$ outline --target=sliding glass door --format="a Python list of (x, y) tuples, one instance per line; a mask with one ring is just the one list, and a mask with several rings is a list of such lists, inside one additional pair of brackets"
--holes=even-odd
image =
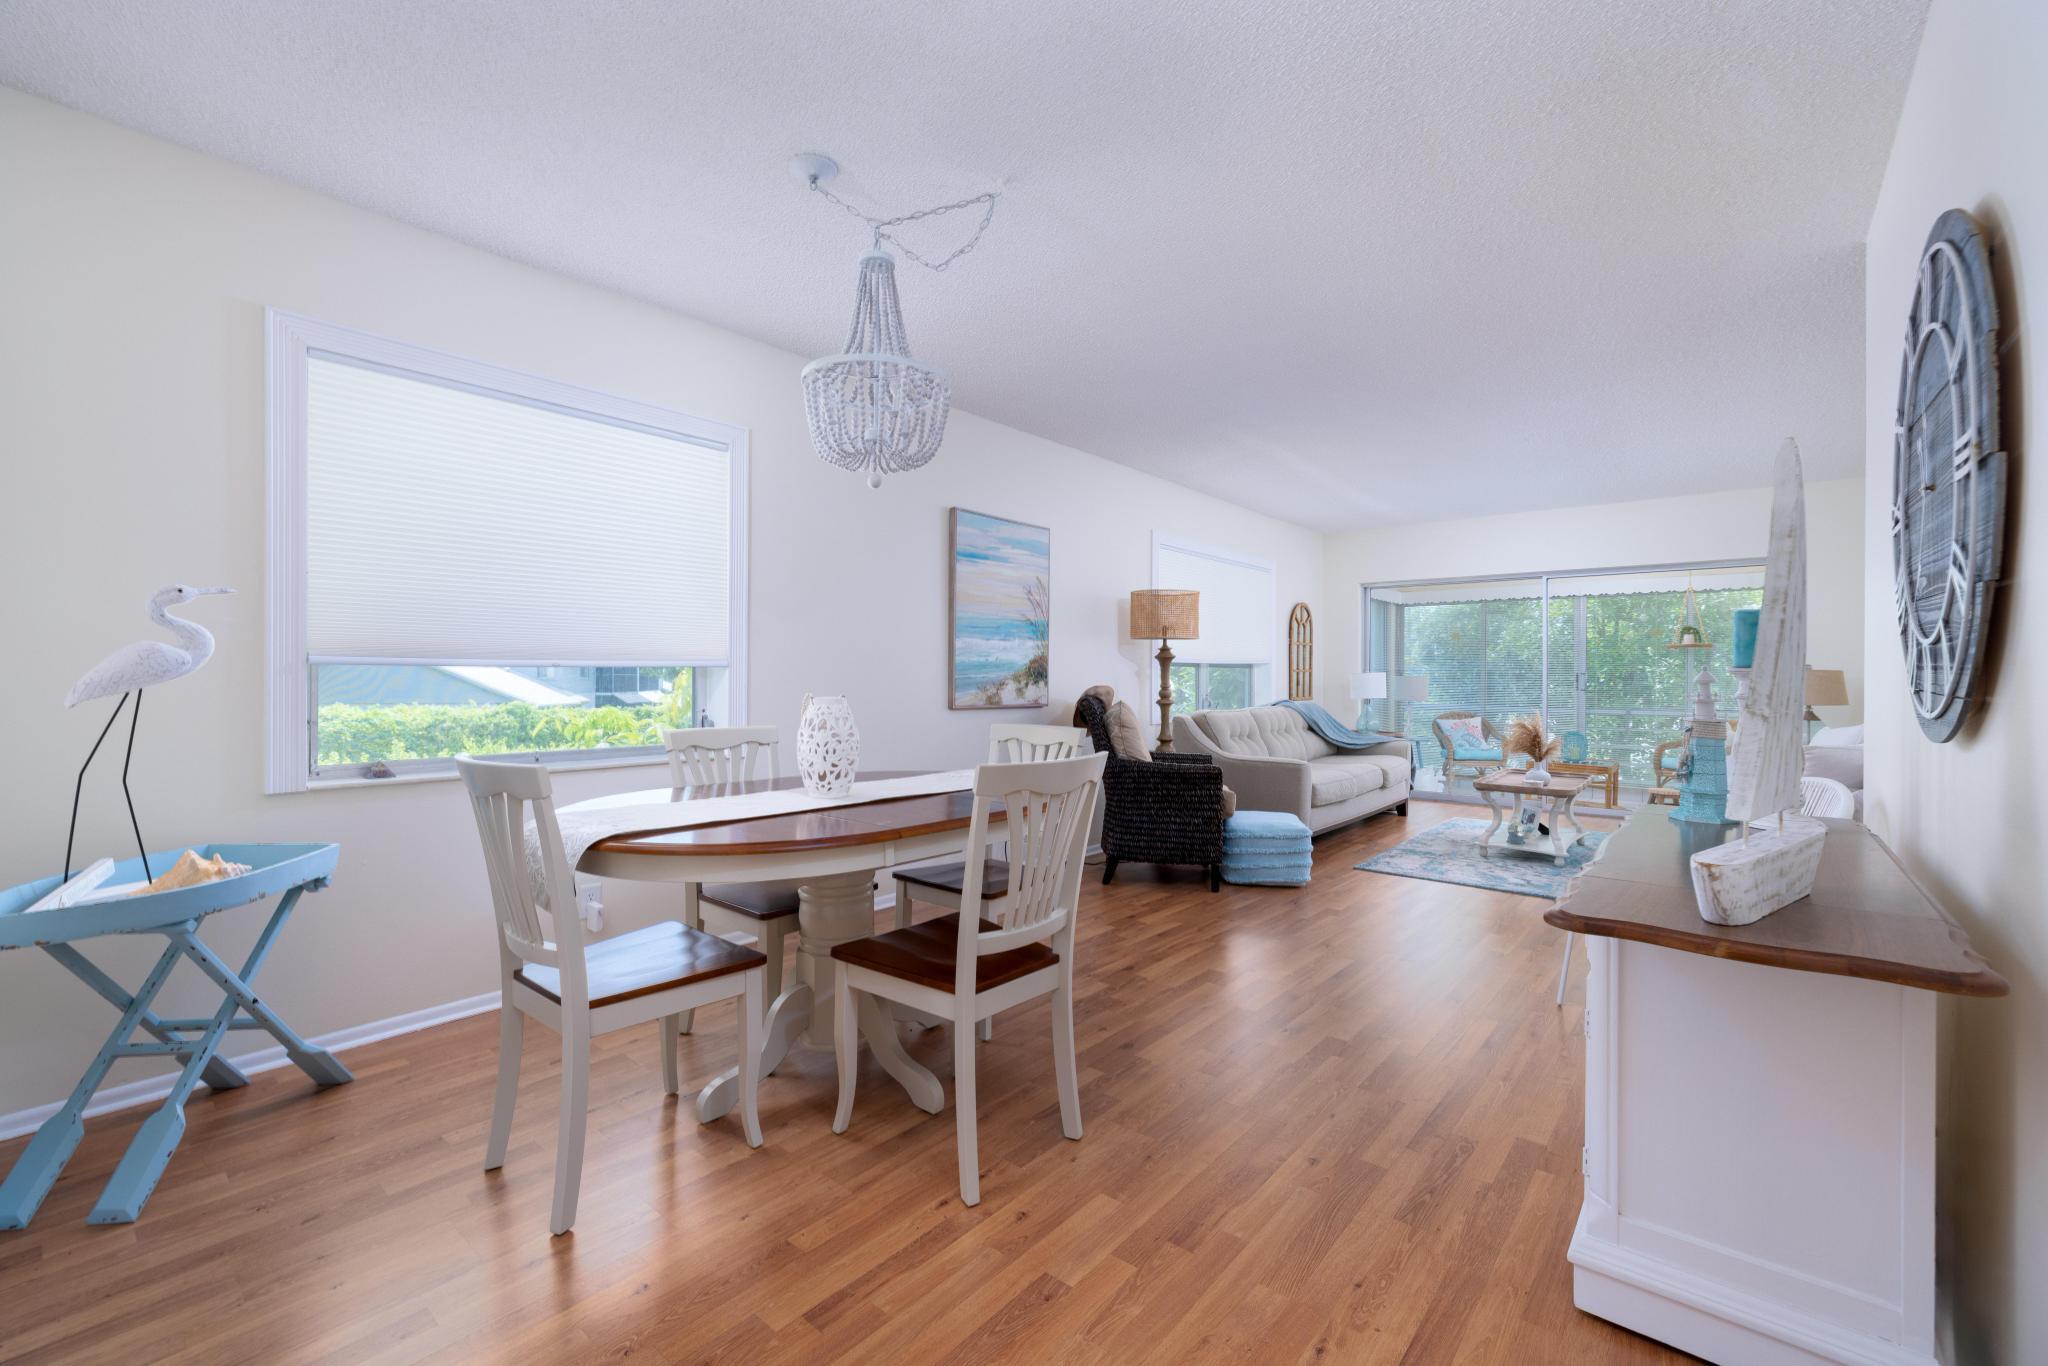
[[(1365, 593), (1367, 669), (1428, 678), (1426, 701), (1374, 701), (1367, 720), (1417, 741), (1424, 786), (1467, 793), (1471, 765), (1445, 764), (1439, 723), (1458, 713), (1477, 714), (1491, 731), (1503, 729), (1509, 718), (1543, 711), (1549, 728), (1592, 762), (1615, 764), (1626, 788), (1652, 786), (1651, 762), (1657, 745), (1678, 738), (1689, 707), (1690, 681), (1703, 665), (1711, 671), (1723, 709), (1732, 705), (1733, 690), (1728, 671), (1732, 611), (1761, 601), (1761, 566), (1702, 566), (1589, 574), (1552, 573), (1521, 578), (1372, 586)], [(1690, 583), (1713, 649), (1669, 649)]]
[(1375, 587), (1368, 592), (1369, 670), (1399, 675), (1422, 675), (1429, 679), (1426, 702), (1374, 701), (1369, 719), (1378, 728), (1405, 735), (1417, 743), (1421, 771), (1442, 773), (1444, 755), (1438, 723), (1461, 716), (1478, 716), (1491, 731), (1504, 727), (1507, 717), (1540, 711), (1543, 674), (1542, 582), (1540, 578)]

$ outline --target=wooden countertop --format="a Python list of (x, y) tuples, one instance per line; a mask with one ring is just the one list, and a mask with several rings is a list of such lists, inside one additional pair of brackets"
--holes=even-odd
[(1672, 821), (1665, 808), (1643, 808), (1632, 814), (1544, 919), (1554, 927), (1768, 966), (1863, 978), (1958, 995), (1993, 997), (2006, 995), (2010, 986), (1970, 945), (1965, 932), (1906, 872), (1890, 849), (1862, 824), (1832, 819), (1813, 894), (1748, 926), (1723, 927), (1701, 920), (1693, 894), (1688, 861), (1693, 852), (1741, 837), (1738, 827), (1719, 828)]

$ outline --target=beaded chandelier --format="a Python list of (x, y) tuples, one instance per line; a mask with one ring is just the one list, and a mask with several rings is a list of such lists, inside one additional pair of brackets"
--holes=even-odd
[(867, 470), (869, 487), (879, 488), (883, 475), (920, 468), (935, 456), (943, 439), (950, 403), (950, 384), (944, 369), (911, 358), (897, 293), (893, 258), (879, 249), (862, 257), (852, 326), (843, 353), (810, 362), (801, 372), (806, 414), (815, 449), (826, 462), (853, 471)]
[[(853, 320), (844, 352), (810, 362), (801, 373), (807, 421), (816, 452), (826, 462), (851, 471), (866, 471), (869, 487), (879, 489), (883, 475), (921, 468), (936, 455), (943, 440), (950, 403), (950, 382), (944, 369), (911, 357), (895, 279), (895, 259), (882, 247), (886, 240), (915, 263), (940, 272), (973, 249), (989, 225), (998, 196), (995, 192), (889, 219), (872, 218), (836, 197), (823, 186), (839, 169), (829, 157), (804, 153), (793, 161), (791, 171), (814, 191), (870, 226), (873, 246), (861, 259)], [(889, 231), (899, 225), (976, 206), (984, 211), (971, 240), (940, 260), (926, 260)]]

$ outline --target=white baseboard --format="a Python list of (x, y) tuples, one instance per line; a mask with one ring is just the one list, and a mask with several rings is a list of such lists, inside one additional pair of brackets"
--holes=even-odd
[[(338, 1052), (495, 1010), (499, 1004), (499, 993), (495, 991), (311, 1037), (309, 1042), (330, 1052)], [(168, 1095), (177, 1073), (171, 1072), (103, 1088), (94, 1095), (84, 1112), (86, 1118), (158, 1101)], [(61, 1100), (0, 1115), (0, 1141), (32, 1132), (61, 1108)], [(272, 1045), (227, 1059), (242, 1071), (252, 1075), (286, 1065), (288, 1060), (281, 1045)]]
[(1755, 1363), (1759, 1366), (1816, 1366), (1820, 1363), (1847, 1363), (1851, 1366), (1941, 1366), (1936, 1356), (1713, 1280), (1647, 1253), (1587, 1235), (1584, 1214), (1566, 1255), (1574, 1267), (1574, 1303), (1580, 1309), (1710, 1361)]

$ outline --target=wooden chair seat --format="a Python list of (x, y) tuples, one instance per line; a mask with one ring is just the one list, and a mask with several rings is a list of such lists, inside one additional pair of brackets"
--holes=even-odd
[[(832, 958), (886, 975), (950, 993), (955, 990), (955, 969), (959, 935), (959, 916), (956, 912), (875, 936), (835, 945)], [(1035, 943), (979, 957), (976, 964), (976, 991), (983, 992), (1059, 963), (1058, 953), (1048, 944)], [(996, 932), (1002, 927), (982, 919), (978, 923), (983, 934)]]
[[(964, 890), (967, 868), (963, 861), (900, 870), (895, 874), (896, 880), (950, 893), (956, 897)], [(992, 858), (985, 861), (981, 896), (986, 900), (1007, 896), (1010, 871), (1008, 862)]]
[[(591, 1009), (763, 966), (767, 959), (758, 951), (670, 920), (589, 945), (585, 950)], [(554, 967), (525, 962), (513, 975), (549, 999), (560, 1002), (560, 972)]]
[(790, 880), (727, 884), (706, 884), (701, 888), (700, 899), (757, 921), (777, 920), (797, 916), (800, 906), (799, 891), (802, 881)]

